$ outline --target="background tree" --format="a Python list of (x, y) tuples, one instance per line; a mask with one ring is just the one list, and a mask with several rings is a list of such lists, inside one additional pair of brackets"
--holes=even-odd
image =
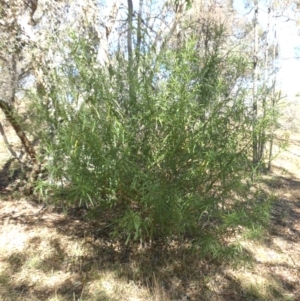
[[(32, 20), (31, 18), (36, 10), (36, 2), (10, 1), (1, 1), (0, 6), (1, 24), (0, 22), (1, 32), (0, 57), (1, 71), (1, 88), (0, 107), (9, 122), (15, 131), (21, 142), (33, 165), (38, 166), (35, 149), (25, 133), (22, 127), (20, 120), (16, 111), (17, 95), (22, 95), (22, 91), (26, 81), (31, 71), (32, 65), (29, 57), (27, 53), (30, 52), (31, 43), (30, 38), (30, 32), (27, 31), (28, 27)], [(5, 134), (2, 124), (0, 124), (1, 133), (12, 155), (19, 159), (16, 153), (9, 144), (8, 140)]]

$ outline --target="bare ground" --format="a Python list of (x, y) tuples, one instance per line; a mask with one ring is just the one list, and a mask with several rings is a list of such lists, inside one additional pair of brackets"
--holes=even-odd
[(151, 246), (144, 245), (127, 248), (109, 239), (105, 230), (100, 228), (98, 223), (89, 223), (84, 220), (85, 210), (78, 208), (67, 212), (40, 204), (33, 200), (24, 198), (10, 192), (10, 184), (17, 176), (11, 172), (12, 162), (0, 139), (0, 224), (0, 300), (50, 300), (127, 301), (211, 300), (232, 301), (300, 300), (300, 141), (300, 135), (292, 135), (289, 149), (282, 153), (275, 161), (272, 174), (264, 177), (264, 188), (268, 194), (274, 194), (276, 200), (273, 207), (270, 227), (265, 233), (264, 238), (259, 241), (243, 240), (242, 246), (252, 259), (250, 263), (237, 267), (227, 262), (215, 262), (208, 260), (200, 260), (187, 252), (184, 244), (179, 246), (171, 242), (166, 246), (159, 245)]

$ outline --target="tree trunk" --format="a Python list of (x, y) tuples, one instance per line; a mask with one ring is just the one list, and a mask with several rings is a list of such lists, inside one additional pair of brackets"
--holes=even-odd
[(133, 25), (133, 5), (132, 0), (127, 0), (128, 6), (128, 31), (127, 35), (128, 65), (128, 73), (129, 93), (129, 103), (127, 107), (127, 114), (131, 115), (131, 110), (135, 108), (136, 97), (134, 84), (135, 85), (134, 63), (133, 56), (133, 41), (132, 37)]
[[(272, 170), (272, 157), (273, 153), (274, 133), (275, 129), (274, 122), (273, 120), (273, 124), (271, 129), (271, 133), (269, 151), (268, 166), (267, 168), (270, 173)], [(276, 95), (275, 91), (276, 83), (276, 74), (273, 81), (272, 93), (271, 98), (272, 111), (273, 117), (274, 118), (275, 105), (276, 101)], [(274, 37), (273, 56), (273, 70), (275, 70), (275, 61), (276, 53), (277, 39), (276, 20), (274, 23)]]
[(20, 124), (16, 118), (14, 116), (13, 107), (12, 107), (5, 102), (5, 101), (0, 99), (0, 107), (4, 113), (7, 119), (10, 123), (15, 131), (21, 142), (26, 152), (29, 156), (31, 160), (33, 166), (29, 180), (24, 190), (25, 195), (29, 195), (33, 193), (33, 185), (37, 178), (40, 171), (40, 165), (38, 162), (36, 153), (32, 144), (27, 137)]
[[(269, 74), (268, 70), (269, 54), (268, 56), (269, 50), (269, 38), (268, 40), (270, 29), (270, 22), (271, 6), (269, 6), (268, 9), (267, 28), (266, 32), (265, 45), (265, 52), (264, 73), (264, 88), (268, 88), (268, 84)], [(258, 161), (261, 161), (264, 157), (265, 150), (266, 144), (266, 129), (264, 128), (260, 131), (259, 140), (259, 146), (258, 148), (259, 152), (258, 157)], [(269, 98), (265, 91), (264, 94), (262, 98), (262, 108), (263, 120), (265, 120), (267, 113), (267, 99)]]
[(257, 166), (258, 160), (258, 141), (257, 124), (258, 106), (257, 95), (257, 91), (258, 69), (258, 4), (257, 2), (255, 6), (254, 21), (254, 48), (253, 59), (254, 57), (253, 64), (253, 105), (252, 103), (253, 109), (253, 164)]
[(20, 160), (17, 155), (17, 154), (13, 149), (11, 145), (10, 145), (5, 133), (4, 129), (2, 125), (2, 123), (0, 123), (0, 132), (3, 138), (3, 140), (7, 148), (13, 157), (20, 161)]

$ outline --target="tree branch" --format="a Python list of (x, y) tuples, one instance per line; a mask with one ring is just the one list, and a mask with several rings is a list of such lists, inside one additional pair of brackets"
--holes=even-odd
[(35, 164), (37, 163), (37, 156), (35, 151), (31, 143), (22, 129), (21, 126), (17, 120), (14, 116), (14, 112), (13, 107), (7, 104), (4, 100), (0, 99), (0, 107), (4, 113), (7, 119), (10, 123), (14, 129), (21, 142), (24, 147), (26, 152), (30, 157), (34, 165)]

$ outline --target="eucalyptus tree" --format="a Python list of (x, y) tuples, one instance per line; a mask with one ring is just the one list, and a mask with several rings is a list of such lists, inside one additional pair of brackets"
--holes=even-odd
[(248, 15), (253, 14), (252, 20), (243, 19), (247, 25), (250, 38), (247, 43), (248, 46), (252, 44), (252, 49), (247, 50), (249, 57), (252, 56), (253, 65), (252, 72), (252, 98), (253, 138), (253, 144), (252, 148), (253, 152), (252, 159), (255, 166), (265, 165), (266, 159), (268, 160), (267, 165), (269, 170), (271, 167), (271, 160), (272, 156), (274, 132), (278, 127), (277, 119), (278, 113), (277, 105), (281, 97), (280, 89), (277, 87), (276, 75), (279, 69), (280, 61), (280, 48), (278, 44), (277, 33), (277, 27), (284, 22), (296, 19), (296, 8), (295, 1), (283, 1), (268, 0), (264, 1), (245, 1), (245, 6), (248, 10)]
[[(36, 152), (32, 144), (28, 138), (21, 124), (16, 111), (18, 101), (17, 96), (20, 95), (32, 70), (32, 64), (28, 52), (30, 53), (32, 44), (30, 33), (26, 30), (32, 22), (32, 18), (36, 9), (36, 1), (29, 1), (25, 3), (22, 1), (0, 1), (0, 14), (1, 18), (0, 25), (1, 30), (0, 57), (1, 74), (0, 87), (0, 106), (6, 118), (14, 129), (31, 161), (35, 167), (38, 164)], [(19, 159), (16, 153), (9, 143), (4, 129), (0, 122), (0, 130), (6, 144), (12, 155)]]

